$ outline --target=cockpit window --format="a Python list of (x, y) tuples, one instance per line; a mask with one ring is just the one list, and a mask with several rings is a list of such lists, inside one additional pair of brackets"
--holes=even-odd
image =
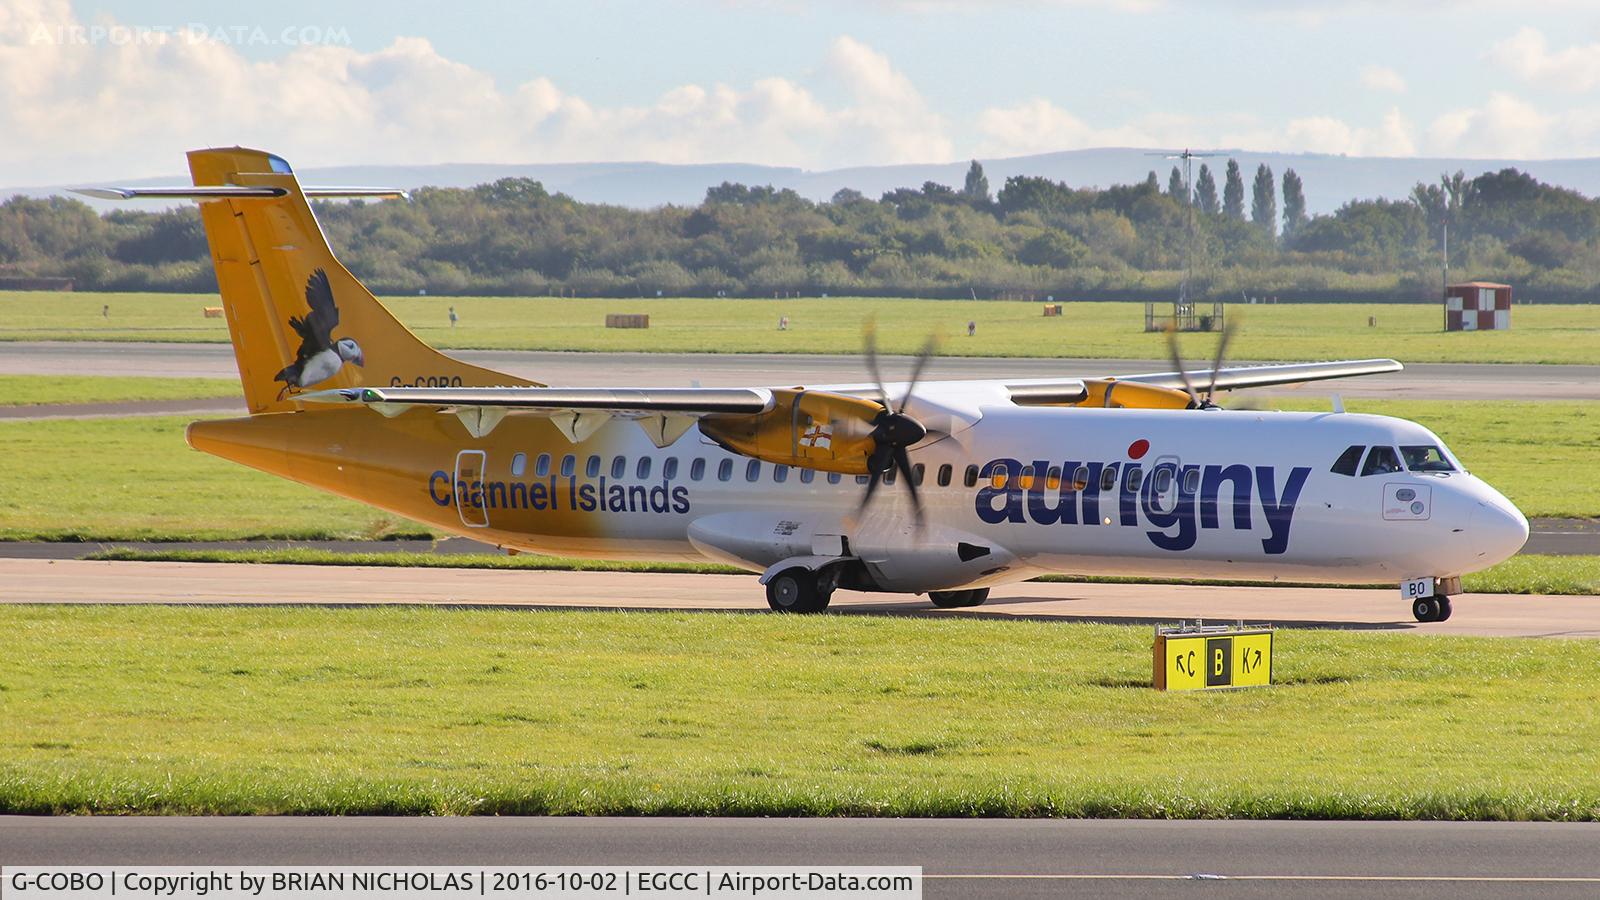
[(1392, 447), (1384, 446), (1374, 446), (1369, 452), (1361, 471), (1362, 476), (1391, 473), (1402, 471), (1399, 459)]
[(1355, 476), (1360, 465), (1362, 454), (1365, 449), (1363, 445), (1352, 445), (1342, 453), (1331, 467), (1333, 473), (1349, 476)]
[(1435, 445), (1420, 445), (1418, 446), (1404, 446), (1400, 448), (1407, 468), (1414, 472), (1445, 472), (1454, 471), (1455, 467), (1443, 454), (1441, 449)]

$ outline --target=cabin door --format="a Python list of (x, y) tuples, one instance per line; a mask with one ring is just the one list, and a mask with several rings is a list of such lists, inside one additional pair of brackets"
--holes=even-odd
[(457, 456), (455, 466), (455, 492), (457, 511), (465, 527), (482, 528), (489, 526), (485, 484), (486, 452), (481, 450), (461, 450)]

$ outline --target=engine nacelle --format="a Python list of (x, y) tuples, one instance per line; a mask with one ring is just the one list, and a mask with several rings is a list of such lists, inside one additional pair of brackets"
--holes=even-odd
[(711, 416), (700, 419), (700, 432), (733, 452), (774, 463), (852, 475), (868, 474), (867, 459), (877, 445), (872, 436), (874, 420), (884, 411), (880, 403), (851, 396), (822, 391), (783, 389), (773, 391), (773, 405), (769, 410), (755, 415)]

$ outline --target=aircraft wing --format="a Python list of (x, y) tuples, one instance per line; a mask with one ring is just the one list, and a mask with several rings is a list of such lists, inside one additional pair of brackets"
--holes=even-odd
[(362, 404), (390, 417), (417, 407), (456, 414), (475, 437), (483, 437), (509, 413), (548, 417), (574, 442), (582, 441), (612, 418), (637, 419), (659, 447), (670, 444), (698, 419), (707, 416), (754, 416), (770, 411), (775, 403), (773, 391), (763, 388), (691, 388), (621, 389), (534, 387), (367, 387), (318, 391), (296, 395), (297, 400), (316, 403)]
[[(1216, 389), (1226, 391), (1247, 388), (1275, 386), (1349, 377), (1397, 372), (1403, 369), (1402, 364), (1392, 359), (1368, 359), (1344, 361), (1231, 367), (1216, 369)], [(1210, 384), (1213, 372), (1207, 369), (1190, 371), (1117, 376), (1117, 381), (1141, 383), (1181, 390), (1185, 388), (1184, 373), (1199, 388)]]

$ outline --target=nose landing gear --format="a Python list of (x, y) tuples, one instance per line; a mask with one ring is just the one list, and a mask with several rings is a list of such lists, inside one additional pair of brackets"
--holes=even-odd
[(1442, 595), (1436, 595), (1428, 597), (1417, 598), (1412, 603), (1412, 612), (1418, 622), (1441, 622), (1449, 619), (1452, 613), (1450, 597)]

